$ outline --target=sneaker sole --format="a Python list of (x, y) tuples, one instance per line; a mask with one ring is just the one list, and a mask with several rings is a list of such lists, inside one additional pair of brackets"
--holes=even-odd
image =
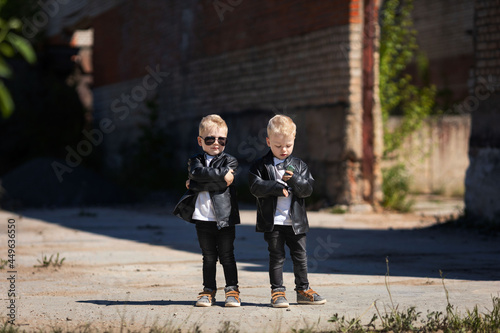
[(317, 302), (311, 301), (299, 301), (296, 303), (300, 304), (315, 305), (321, 305), (326, 303), (327, 301), (328, 300), (324, 300), (320, 301), (315, 301)]
[(209, 307), (213, 305), (210, 303), (196, 303), (195, 306), (200, 307)]
[(239, 303), (225, 303), (225, 307), (239, 307), (242, 305)]
[(289, 307), (289, 303), (281, 303), (279, 304), (272, 304), (272, 307), (277, 308), (287, 308)]

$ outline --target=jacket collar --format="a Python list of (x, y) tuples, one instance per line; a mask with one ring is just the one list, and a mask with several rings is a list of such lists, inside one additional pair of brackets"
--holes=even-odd
[[(269, 150), (269, 151), (264, 157), (264, 159), (266, 163), (270, 163), (274, 165), (273, 154), (271, 150)], [(292, 157), (290, 154), (284, 161), (284, 166), (287, 167), (291, 162)]]
[[(212, 163), (218, 160), (224, 156), (225, 154), (225, 152), (224, 151), (219, 154), (214, 156), (214, 157), (211, 163)], [(208, 155), (204, 152), (203, 152), (202, 157), (204, 164), (206, 161), (206, 155)]]

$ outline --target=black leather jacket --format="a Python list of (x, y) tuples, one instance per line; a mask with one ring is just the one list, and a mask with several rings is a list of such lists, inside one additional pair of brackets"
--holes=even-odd
[(274, 226), (274, 216), (277, 204), (277, 197), (284, 196), (283, 191), (284, 188), (292, 188), (292, 201), (289, 213), (292, 220), (292, 226), (295, 234), (300, 234), (305, 233), (309, 230), (309, 226), (305, 206), (305, 198), (312, 195), (314, 180), (309, 171), (307, 164), (298, 158), (290, 156), (284, 160), (285, 167), (291, 164), (295, 169), (294, 173), (291, 179), (286, 182), (287, 186), (277, 181), (274, 166), (272, 150), (269, 153), (255, 162), (250, 169), (249, 176), (249, 181), (250, 191), (257, 199), (257, 221), (256, 230), (259, 232), (269, 232), (273, 230)]
[(186, 221), (193, 223), (192, 216), (195, 209), (196, 200), (199, 192), (208, 191), (212, 201), (217, 221), (218, 229), (240, 223), (239, 209), (234, 185), (227, 186), (224, 177), (230, 169), (236, 170), (238, 166), (238, 162), (236, 158), (223, 152), (218, 155), (210, 162), (210, 166), (206, 168), (205, 158), (205, 154), (199, 154), (192, 157), (188, 160), (188, 177), (190, 181), (189, 189), (183, 196), (177, 204), (173, 212), (177, 216)]

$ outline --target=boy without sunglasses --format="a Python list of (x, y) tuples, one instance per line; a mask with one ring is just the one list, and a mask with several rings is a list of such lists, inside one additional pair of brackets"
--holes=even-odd
[(240, 306), (237, 270), (234, 253), (235, 225), (240, 223), (239, 211), (236, 196), (236, 190), (232, 184), (234, 180), (234, 174), (238, 166), (236, 158), (223, 152), (227, 141), (228, 128), (224, 120), (219, 115), (210, 115), (203, 118), (200, 123), (198, 141), (204, 152), (191, 157), (188, 161), (188, 179), (186, 183), (187, 191), (176, 206), (173, 213), (184, 220), (195, 224), (198, 238), (203, 258), (203, 291), (199, 294), (196, 306), (207, 307), (215, 304), (216, 284), (216, 266), (218, 257), (223, 267), (226, 282), (225, 291), (225, 306), (230, 307)]
[(296, 126), (290, 117), (282, 115), (277, 115), (269, 121), (267, 128), (268, 137), (265, 139), (270, 150), (265, 156), (257, 160), (250, 169), (249, 176), (250, 191), (257, 199), (257, 220), (256, 231), (264, 233), (264, 239), (268, 242), (269, 260), (269, 274), (271, 285), (271, 303), (272, 307), (285, 308), (289, 306), (285, 293), (285, 287), (283, 281), (283, 266), (285, 259), (285, 243), (288, 247), (293, 262), (297, 300), (298, 304), (325, 304), (326, 300), (310, 288), (307, 275), (306, 233), (309, 228), (304, 199), (312, 194), (314, 180), (309, 171), (307, 164), (298, 158), (292, 156), (296, 131)]

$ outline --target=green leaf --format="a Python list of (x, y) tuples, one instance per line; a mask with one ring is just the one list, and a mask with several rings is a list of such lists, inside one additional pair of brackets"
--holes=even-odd
[(4, 118), (8, 118), (12, 113), (14, 109), (14, 103), (8, 90), (2, 81), (0, 81), (0, 112)]
[[(421, 126), (424, 119), (433, 111), (436, 89), (431, 87), (418, 87), (412, 84), (413, 78), (405, 72), (408, 65), (413, 61), (418, 50), (418, 45), (416, 41), (417, 32), (414, 28), (411, 13), (413, 9), (413, 0), (385, 0), (380, 13), (381, 21), (379, 79), (380, 94), (379, 94), (382, 111), (382, 117), (384, 125), (384, 156), (398, 149), (405, 138)], [(390, 115), (403, 115), (402, 121), (398, 128), (391, 130), (387, 129), (387, 121)], [(423, 78), (425, 73), (419, 71), (420, 77)], [(421, 59), (417, 59), (421, 63), (425, 62)]]
[(6, 37), (6, 38), (11, 44), (24, 58), (28, 63), (32, 64), (36, 62), (36, 55), (29, 41), (22, 37), (15, 34), (16, 33), (9, 32)]
[(0, 46), (0, 52), (7, 57), (13, 57), (15, 53), (15, 51), (12, 47), (12, 46), (6, 43), (1, 43)]
[(9, 20), (8, 25), (10, 29), (17, 30), (22, 28), (22, 24), (21, 20), (20, 20), (16, 18), (13, 18)]
[(10, 78), (12, 75), (12, 71), (9, 66), (1, 56), (0, 58), (0, 77), (6, 78)]

